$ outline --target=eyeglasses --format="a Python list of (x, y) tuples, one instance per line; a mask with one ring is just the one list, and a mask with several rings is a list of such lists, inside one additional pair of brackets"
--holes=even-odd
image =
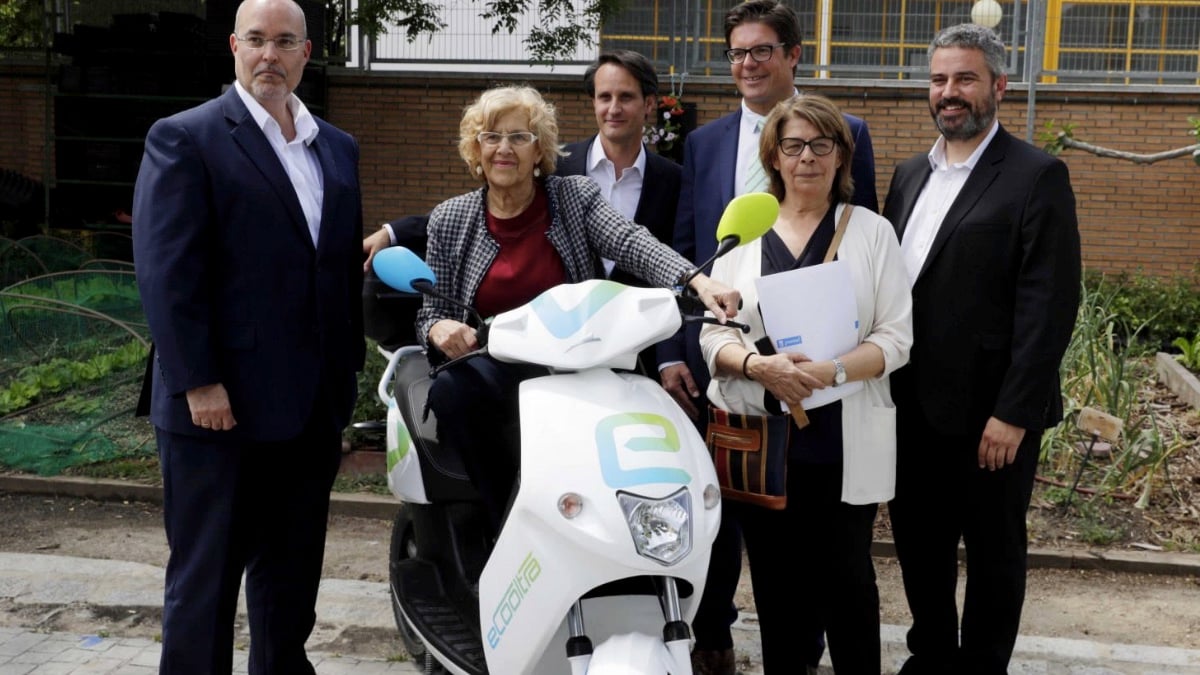
[(806, 147), (810, 149), (815, 156), (824, 156), (830, 154), (835, 148), (837, 144), (836, 139), (824, 136), (806, 140), (798, 138), (781, 138), (778, 144), (779, 149), (784, 155), (793, 156), (802, 155)]
[(731, 64), (739, 64), (745, 61), (748, 53), (755, 62), (764, 62), (771, 59), (775, 49), (785, 47), (787, 43), (776, 43), (772, 44), (757, 45), (748, 49), (740, 48), (734, 48), (726, 50), (725, 54)]
[(492, 147), (499, 146), (503, 140), (507, 140), (510, 146), (515, 148), (527, 146), (537, 140), (537, 136), (531, 132), (525, 131), (520, 132), (501, 133), (497, 132), (482, 132), (477, 135), (477, 141), (482, 145)]
[(250, 50), (259, 50), (264, 49), (267, 43), (274, 43), (277, 50), (286, 51), (294, 51), (301, 48), (307, 40), (292, 36), (284, 36), (272, 39), (264, 38), (260, 36), (251, 36), (246, 38), (235, 36), (238, 41), (245, 44)]

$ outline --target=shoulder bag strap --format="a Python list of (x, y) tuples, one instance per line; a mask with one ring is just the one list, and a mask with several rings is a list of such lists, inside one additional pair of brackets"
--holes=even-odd
[(851, 204), (846, 204), (835, 230), (835, 234), (828, 248), (823, 262), (827, 263), (831, 261), (836, 253), (846, 229), (851, 213), (855, 206)]

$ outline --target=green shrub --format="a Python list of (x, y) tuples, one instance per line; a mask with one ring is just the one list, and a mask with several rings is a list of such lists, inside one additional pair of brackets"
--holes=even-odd
[(386, 421), (387, 409), (380, 401), (377, 394), (377, 385), (387, 365), (387, 361), (378, 350), (378, 344), (374, 339), (366, 338), (367, 350), (363, 369), (358, 375), (358, 396), (352, 418), (352, 422), (369, 421)]
[(1088, 270), (1084, 276), (1084, 286), (1093, 292), (1111, 299), (1108, 309), (1113, 313), (1118, 336), (1124, 341), (1129, 341), (1137, 327), (1144, 326), (1139, 336), (1144, 352), (1168, 349), (1172, 340), (1181, 335), (1191, 335), (1200, 324), (1200, 264), (1189, 274), (1180, 274), (1169, 278), (1141, 273), (1121, 273), (1109, 275)]

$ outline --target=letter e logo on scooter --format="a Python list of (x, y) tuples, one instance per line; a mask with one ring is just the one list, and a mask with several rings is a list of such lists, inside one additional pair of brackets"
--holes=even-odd
[[(603, 478), (608, 486), (614, 488), (623, 488), (652, 483), (670, 483), (687, 484), (692, 479), (687, 472), (675, 466), (641, 466), (637, 468), (624, 468), (624, 466), (645, 464), (652, 456), (643, 454), (636, 456), (631, 453), (658, 453), (663, 452), (678, 453), (680, 449), (678, 432), (670, 420), (660, 415), (652, 413), (620, 413), (603, 418), (598, 423), (595, 432), (596, 445)], [(659, 431), (657, 435), (645, 435), (651, 429)], [(618, 443), (618, 436), (622, 437), (624, 443)], [(626, 455), (626, 461), (621, 461), (621, 455)]]

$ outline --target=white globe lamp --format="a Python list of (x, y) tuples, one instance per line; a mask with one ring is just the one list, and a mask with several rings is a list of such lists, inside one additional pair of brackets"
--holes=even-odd
[(993, 29), (1000, 24), (1002, 17), (1002, 9), (999, 3), (995, 0), (978, 0), (973, 4), (970, 14), (973, 23)]

